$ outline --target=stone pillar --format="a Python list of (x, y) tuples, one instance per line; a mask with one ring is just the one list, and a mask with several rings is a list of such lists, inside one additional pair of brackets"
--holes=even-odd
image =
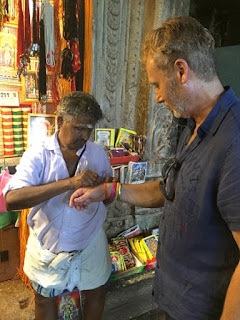
[[(146, 154), (148, 162), (148, 178), (154, 178), (160, 176), (161, 167), (166, 160), (175, 154), (177, 138), (177, 128), (178, 122), (174, 117), (171, 111), (162, 104), (156, 104), (153, 90), (151, 90), (150, 94), (148, 115), (147, 138)], [(169, 18), (178, 16), (187, 15), (189, 14), (190, 0), (156, 0), (155, 3), (154, 29), (158, 28), (161, 24)]]
[[(140, 112), (137, 113), (138, 121), (137, 127), (143, 131), (147, 136), (146, 153), (146, 160), (148, 161), (147, 180), (157, 179), (161, 174), (161, 169), (163, 165), (170, 157), (174, 156), (176, 150), (178, 122), (166, 106), (155, 102), (154, 91), (153, 89), (149, 89), (145, 67), (146, 66), (141, 66), (141, 77), (139, 82), (138, 99), (139, 102), (138, 107)], [(147, 0), (146, 3), (145, 25), (143, 41), (144, 41), (149, 31), (158, 27), (166, 20), (171, 17), (185, 15), (189, 15), (190, 0)], [(158, 225), (158, 219), (163, 209), (148, 209), (135, 207), (135, 214), (136, 220), (142, 227), (149, 228)]]
[(113, 127), (111, 128), (125, 127), (131, 129), (135, 129), (136, 102), (137, 100), (137, 87), (139, 79), (139, 72), (140, 64), (139, 60), (142, 40), (143, 21), (144, 13), (144, 1), (138, 0), (93, 0), (93, 22), (92, 59), (91, 92), (99, 102), (103, 110), (105, 118), (98, 125), (102, 127)]
[[(189, 5), (190, 0), (93, 0), (92, 51), (91, 93), (95, 96), (102, 108), (105, 118), (99, 122), (99, 127), (117, 128), (122, 127), (135, 130), (140, 134), (147, 134), (147, 158), (149, 162), (148, 179), (159, 176), (162, 161), (175, 151), (176, 123), (172, 115), (164, 106), (155, 104), (153, 95), (150, 90), (144, 65), (140, 63), (141, 47), (147, 33), (158, 26), (169, 17), (180, 15), (188, 15)], [(137, 223), (142, 227), (157, 226), (160, 210), (142, 209), (116, 202), (109, 206), (106, 228), (109, 236), (114, 236), (119, 232)]]

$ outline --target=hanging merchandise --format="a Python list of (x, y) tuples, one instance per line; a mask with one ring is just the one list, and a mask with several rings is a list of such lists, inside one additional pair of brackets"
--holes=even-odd
[(59, 22), (59, 0), (54, 0), (54, 25), (55, 45), (55, 67), (53, 73), (51, 85), (51, 92), (54, 109), (56, 109), (57, 106), (60, 100), (59, 85), (59, 76), (61, 72), (61, 48), (59, 44), (61, 43), (60, 29)]
[(54, 58), (55, 52), (55, 47), (54, 28), (54, 15), (53, 6), (48, 0), (44, 0), (44, 15), (43, 13), (44, 26), (45, 44), (46, 62), (47, 66), (54, 67), (55, 65), (55, 56)]
[(17, 66), (19, 66), (20, 59), (20, 55), (23, 53), (24, 47), (24, 39), (23, 30), (24, 26), (23, 15), (22, 4), (22, 0), (18, 0), (18, 25), (17, 42)]
[[(83, 57), (84, 39), (84, 10), (85, 0), (0, 0), (0, 21), (2, 18), (2, 26), (7, 16), (8, 21), (7, 26), (17, 39), (17, 47), (15, 54), (17, 61), (17, 69), (15, 74), (16, 81), (21, 81), (22, 89), (22, 93), (20, 90), (20, 103), (31, 104), (40, 101), (42, 110), (43, 105), (47, 106), (50, 112), (55, 111), (58, 104), (62, 96), (73, 91), (83, 89), (83, 69), (81, 65), (81, 57)], [(30, 95), (28, 91), (28, 85), (30, 78), (34, 84), (34, 94)], [(17, 73), (20, 79), (16, 78)]]
[(69, 47), (69, 43), (68, 43), (66, 48), (62, 51), (62, 65), (61, 74), (62, 74), (64, 79), (71, 80), (74, 75), (73, 67), (72, 64), (74, 56), (73, 53)]
[(29, 2), (29, 0), (25, 0), (25, 13), (24, 30), (24, 48), (25, 52), (28, 52), (29, 48), (31, 45), (31, 36), (30, 19)]
[(47, 101), (46, 90), (46, 61), (45, 56), (46, 58), (45, 50), (44, 31), (44, 22), (42, 18), (39, 23), (40, 37), (39, 44), (40, 42), (40, 48), (39, 67), (39, 100), (42, 105), (45, 105)]
[(31, 38), (30, 17), (29, 4), (29, 0), (25, 0), (24, 5), (25, 10), (23, 15), (22, 0), (18, 0), (18, 23), (17, 44), (17, 63), (18, 69), (17, 73), (20, 78), (21, 75), (26, 76), (27, 74), (27, 67), (30, 62), (29, 53), (31, 50)]
[(8, 21), (14, 20), (16, 17), (16, 4), (15, 2), (17, 1), (13, 0), (10, 0), (6, 1), (7, 5)]
[[(3, 27), (6, 22), (9, 22), (10, 18), (9, 11), (9, 1), (12, 4), (14, 3), (14, 0), (8, 1), (9, 0), (1, 0), (0, 3), (0, 31), (2, 27)], [(11, 8), (12, 10), (12, 7)]]
[(83, 79), (84, 65), (80, 63), (82, 62), (80, 61), (84, 61), (84, 46), (85, 42), (84, 42), (85, 22), (85, 17), (84, 19), (85, 13), (84, 15), (85, 9), (85, 1), (83, 0), (78, 0), (78, 25), (79, 33), (78, 37), (79, 51), (79, 62), (78, 60), (79, 69), (76, 73), (76, 90), (81, 91), (83, 91)]
[(32, 20), (32, 44), (29, 48), (29, 55), (32, 57), (38, 57), (39, 55), (38, 35), (37, 29), (38, 30), (37, 16), (37, 12), (39, 13), (39, 11), (37, 11), (36, 1), (37, 0), (33, 0)]
[(77, 38), (78, 34), (77, 22), (76, 15), (77, 1), (75, 0), (70, 0), (72, 1), (67, 0), (63, 0), (63, 8), (64, 12), (63, 21), (63, 35), (65, 40), (72, 40), (76, 38)]
[(20, 77), (22, 74), (24, 77), (28, 74), (27, 67), (30, 62), (30, 58), (28, 54), (21, 54), (19, 57), (19, 61), (18, 66), (19, 66), (17, 71), (17, 75)]
[(78, 33), (78, 7), (77, 0), (70, 1), (64, 0), (63, 3), (63, 8), (64, 12), (63, 19), (63, 35), (65, 40), (67, 40), (67, 47), (63, 50), (62, 55), (62, 68), (61, 73), (64, 79), (73, 79), (72, 86), (72, 91), (76, 90), (75, 83), (75, 78), (73, 78), (77, 72), (80, 68), (80, 63), (79, 42), (77, 41)]

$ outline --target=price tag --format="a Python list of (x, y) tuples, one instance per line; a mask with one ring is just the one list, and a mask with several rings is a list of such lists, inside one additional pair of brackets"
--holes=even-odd
[(18, 91), (4, 91), (0, 90), (0, 107), (5, 106), (19, 106), (19, 95)]

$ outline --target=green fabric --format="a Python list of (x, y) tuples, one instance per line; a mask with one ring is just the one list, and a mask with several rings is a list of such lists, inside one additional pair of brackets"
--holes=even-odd
[(6, 226), (12, 223), (14, 223), (14, 225), (17, 220), (20, 214), (20, 212), (18, 211), (9, 211), (7, 212), (0, 212), (0, 229), (1, 229)]

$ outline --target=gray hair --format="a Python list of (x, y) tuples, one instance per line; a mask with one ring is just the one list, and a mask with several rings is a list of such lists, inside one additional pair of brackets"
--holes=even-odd
[(144, 45), (143, 58), (146, 61), (149, 57), (153, 58), (156, 67), (160, 69), (168, 69), (173, 67), (174, 61), (179, 58), (184, 59), (188, 64), (192, 71), (194, 71), (199, 79), (207, 81), (211, 81), (216, 75), (216, 71), (214, 53), (214, 40), (209, 31), (205, 28), (194, 18), (186, 16), (187, 17), (178, 17), (170, 19), (163, 23), (162, 26), (152, 32)]
[(102, 118), (102, 112), (100, 106), (96, 100), (93, 96), (80, 91), (76, 91), (71, 93), (64, 96), (58, 105), (57, 110), (57, 116), (62, 117), (64, 121), (78, 121), (82, 117), (86, 117), (96, 122)]

